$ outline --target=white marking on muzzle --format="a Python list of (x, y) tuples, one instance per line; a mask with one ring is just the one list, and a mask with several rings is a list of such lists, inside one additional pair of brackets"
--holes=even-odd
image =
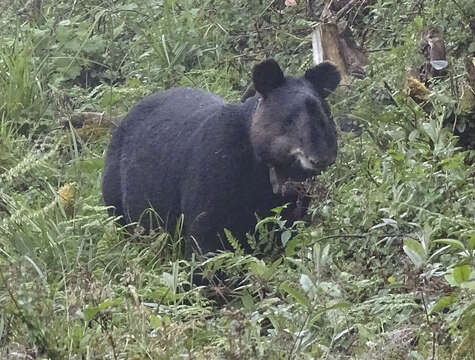
[(296, 158), (299, 162), (302, 168), (308, 170), (314, 170), (317, 168), (316, 167), (310, 158), (305, 155), (304, 151), (300, 148), (297, 148), (291, 151), (291, 155), (295, 156)]

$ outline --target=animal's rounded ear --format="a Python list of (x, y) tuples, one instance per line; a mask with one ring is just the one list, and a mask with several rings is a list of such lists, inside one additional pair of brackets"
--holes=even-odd
[(318, 91), (323, 97), (327, 97), (331, 92), (335, 90), (339, 83), (341, 79), (340, 74), (335, 65), (329, 62), (324, 62), (306, 71), (305, 76), (306, 79), (311, 82), (316, 91)]
[(269, 92), (283, 84), (284, 80), (284, 75), (276, 60), (270, 59), (256, 65), (253, 70), (253, 81), (255, 89), (265, 98), (269, 93)]

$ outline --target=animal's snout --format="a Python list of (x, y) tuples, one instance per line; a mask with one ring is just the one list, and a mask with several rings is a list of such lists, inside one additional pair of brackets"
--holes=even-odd
[(327, 167), (335, 162), (336, 158), (336, 154), (327, 154), (316, 156), (307, 156), (302, 149), (298, 148), (291, 152), (295, 158), (303, 169), (308, 170), (321, 170)]
[(317, 157), (309, 157), (309, 161), (312, 165), (313, 167), (317, 169), (321, 169), (325, 168), (334, 163), (336, 159), (336, 155), (330, 154), (326, 155), (324, 155)]

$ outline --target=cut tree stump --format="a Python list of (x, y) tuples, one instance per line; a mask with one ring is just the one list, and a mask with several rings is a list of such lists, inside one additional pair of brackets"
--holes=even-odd
[(322, 21), (316, 25), (312, 34), (312, 43), (314, 64), (318, 64), (327, 60), (335, 64), (340, 72), (342, 78), (341, 85), (350, 85), (352, 75), (361, 78), (364, 74), (364, 66), (368, 64), (368, 59), (365, 53), (357, 46), (352, 33), (346, 22), (340, 20), (342, 16), (354, 6), (359, 5), (363, 0), (351, 0), (335, 2), (330, 0), (325, 0), (326, 5), (321, 17)]

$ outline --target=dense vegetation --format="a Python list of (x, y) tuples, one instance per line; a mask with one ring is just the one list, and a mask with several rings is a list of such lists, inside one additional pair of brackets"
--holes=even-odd
[[(284, 1), (100, 0), (68, 1), (0, 1), (0, 293), (0, 358), (5, 359), (358, 359), (475, 359), (475, 170), (473, 149), (460, 146), (452, 130), (462, 133), (474, 128), (473, 111), (462, 104), (462, 89), (466, 89), (464, 59), (475, 60), (475, 42), (471, 26), (475, 28), (473, 0), (433, 1), (359, 0), (344, 17), (370, 58), (363, 77), (330, 97), (335, 118), (350, 120), (359, 130), (341, 134), (338, 162), (309, 184), (314, 198), (307, 223), (285, 224), (276, 208), (275, 216), (261, 220), (255, 230), (261, 234), (259, 244), (250, 236), (256, 254), (244, 255), (230, 235), (236, 251), (222, 253), (206, 261), (184, 259), (181, 253), (181, 231), (126, 237), (103, 207), (100, 186), (104, 153), (110, 134), (107, 122), (75, 124), (71, 114), (92, 111), (115, 115), (125, 114), (143, 95), (178, 84), (203, 88), (237, 102), (248, 84), (251, 65), (271, 55), (290, 73), (300, 73), (312, 64), (311, 30), (321, 11), (318, 1), (297, 1), (297, 6), (285, 7)], [(428, 87), (430, 94), (420, 105), (404, 92), (406, 70), (424, 63), (419, 47), (420, 33), (435, 25), (444, 36), (450, 67), (445, 75), (432, 79)], [(209, 275), (219, 269), (230, 275), (226, 283), (204, 289), (190, 284), (193, 273), (201, 265)]]

